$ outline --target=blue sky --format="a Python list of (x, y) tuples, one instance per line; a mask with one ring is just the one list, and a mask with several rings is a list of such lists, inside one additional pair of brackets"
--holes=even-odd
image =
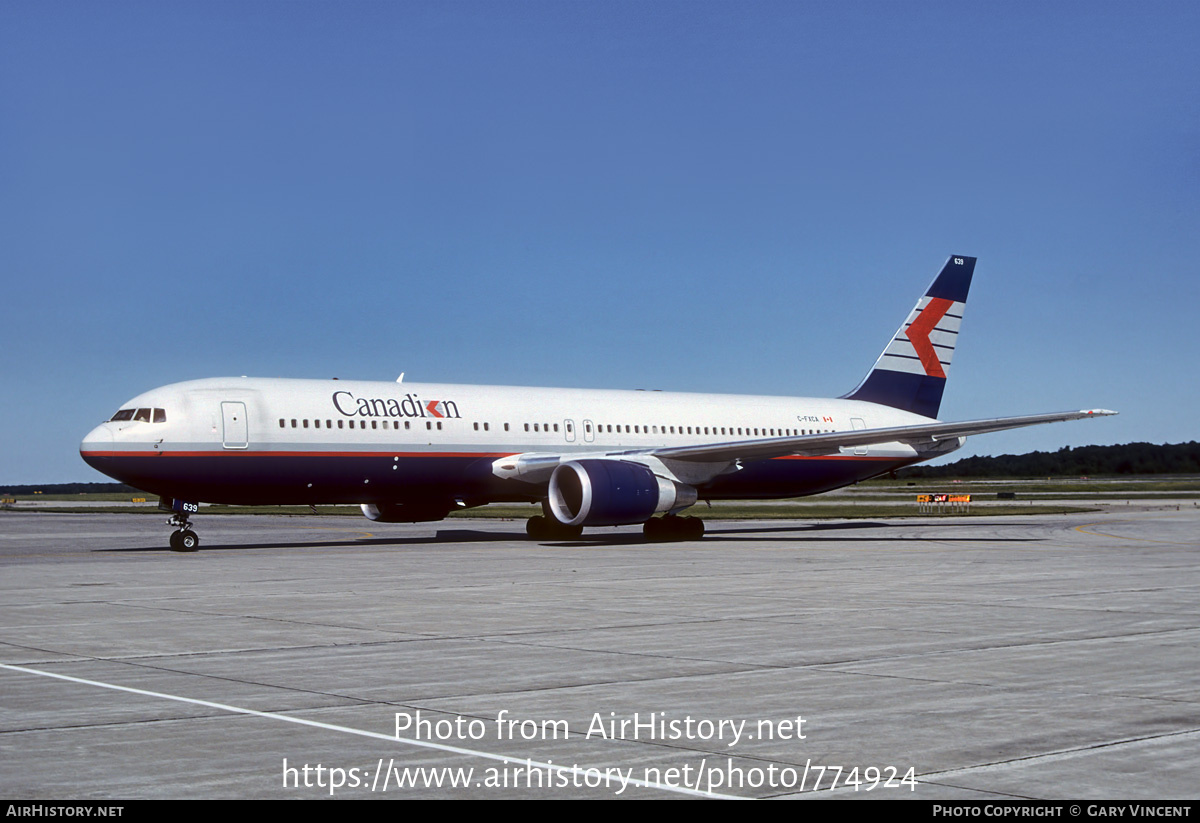
[(0, 321), (4, 342), (0, 483), (103, 480), (77, 457), (79, 438), (131, 396), (161, 384), (204, 376), (247, 375), (486, 383), (828, 396), (853, 389), (948, 254), (980, 258), (941, 416), (962, 419), (1090, 407), (1120, 409), (1121, 417), (973, 438), (959, 457), (1086, 444), (1196, 440), (1200, 327), (1200, 5), (1192, 3), (766, 2), (6, 2), (0, 9)]

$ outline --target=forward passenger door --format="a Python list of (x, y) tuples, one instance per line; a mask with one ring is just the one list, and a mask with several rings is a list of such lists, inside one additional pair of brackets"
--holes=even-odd
[(248, 423), (245, 402), (223, 401), (221, 405), (223, 425), (223, 446), (227, 449), (244, 449), (248, 447)]

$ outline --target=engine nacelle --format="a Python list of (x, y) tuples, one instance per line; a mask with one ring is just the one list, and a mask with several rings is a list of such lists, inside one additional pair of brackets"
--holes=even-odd
[(444, 519), (449, 512), (451, 507), (448, 503), (436, 502), (421, 502), (417, 503), (367, 503), (361, 504), (361, 509), (365, 517), (373, 521), (387, 523), (407, 523), (437, 521)]
[(697, 500), (697, 489), (657, 475), (644, 464), (612, 459), (585, 459), (559, 464), (550, 478), (548, 500), (551, 513), (561, 524), (572, 526), (622, 525), (646, 522), (656, 513), (689, 506)]

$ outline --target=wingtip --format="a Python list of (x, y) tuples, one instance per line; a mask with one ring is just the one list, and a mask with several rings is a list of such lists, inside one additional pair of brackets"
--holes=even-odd
[(1081, 410), (1080, 413), (1089, 416), (1111, 416), (1118, 415), (1120, 412), (1104, 409), (1091, 409), (1087, 410)]

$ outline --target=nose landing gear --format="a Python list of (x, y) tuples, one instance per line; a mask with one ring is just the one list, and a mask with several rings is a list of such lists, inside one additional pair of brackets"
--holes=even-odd
[(168, 521), (168, 525), (179, 526), (178, 530), (172, 533), (169, 540), (171, 550), (178, 552), (190, 552), (197, 551), (200, 543), (198, 535), (188, 527), (186, 520), (182, 522), (176, 522), (177, 518), (174, 517)]
[(190, 515), (198, 511), (198, 504), (164, 498), (160, 500), (160, 508), (174, 512), (166, 524), (175, 527), (176, 531), (171, 534), (169, 542), (172, 551), (181, 552), (193, 552), (198, 550), (200, 542), (198, 535), (191, 529)]

